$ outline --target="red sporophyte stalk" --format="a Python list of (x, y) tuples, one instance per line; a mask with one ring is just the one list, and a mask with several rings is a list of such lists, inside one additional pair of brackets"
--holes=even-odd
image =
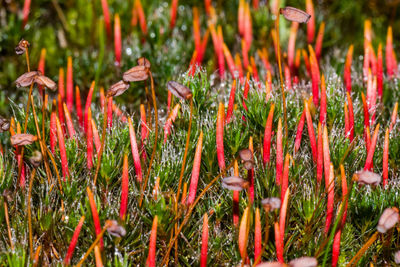
[(301, 50), (304, 62), (307, 72), (308, 76), (311, 76), (311, 70), (309, 57), (306, 50), (304, 49)]
[(354, 46), (352, 45), (351, 44), (348, 50), (345, 62), (344, 73), (344, 83), (347, 90), (347, 92), (351, 93), (352, 89), (351, 69), (353, 52)]
[[(45, 73), (45, 63), (46, 53), (46, 49), (42, 47), (40, 57), (38, 65), (38, 72), (39, 70), (42, 74), (43, 76)], [(38, 85), (40, 95), (43, 97), (43, 87), (42, 85)]]
[(247, 252), (248, 232), (248, 227), (249, 207), (246, 207), (243, 213), (243, 215), (240, 223), (239, 232), (238, 242), (239, 248), (239, 250), (243, 263), (247, 256)]
[(327, 113), (327, 102), (326, 87), (324, 75), (322, 75), (321, 80), (321, 90), (320, 109), (320, 123), (324, 125), (325, 123), (326, 125)]
[(220, 169), (223, 170), (225, 169), (224, 145), (223, 143), (224, 139), (224, 122), (225, 110), (224, 105), (221, 101), (219, 104), (217, 119), (216, 126), (216, 144), (217, 154), (218, 164)]
[(354, 138), (354, 115), (352, 99), (349, 92), (347, 92), (346, 95), (347, 95), (348, 107), (349, 123), (350, 137), (350, 141), (352, 142)]
[(111, 128), (113, 123), (113, 111), (112, 113), (113, 98), (111, 97), (108, 98), (107, 109), (107, 115), (108, 127)]
[(272, 84), (271, 78), (271, 74), (268, 70), (267, 72), (265, 84), (266, 94), (265, 102), (268, 102), (270, 98), (271, 94), (272, 87), (271, 82)]
[(285, 64), (284, 69), (285, 85), (287, 90), (292, 90), (291, 74), (290, 71), (289, 67), (286, 65)]
[[(257, 264), (261, 260), (262, 244), (262, 231), (261, 224), (260, 213), (259, 208), (257, 208), (255, 214), (255, 223), (254, 242), (254, 259), (258, 262), (254, 262)], [(256, 260), (259, 258), (260, 258), (258, 261)]]
[(141, 125), (141, 141), (144, 142), (148, 135), (148, 128), (146, 118), (146, 113), (145, 108), (143, 104), (141, 104), (140, 107)]
[(188, 68), (189, 73), (188, 73), (190, 77), (193, 77), (196, 71), (197, 67), (196, 63), (197, 55), (197, 51), (195, 50), (192, 55), (189, 65), (189, 70)]
[(207, 16), (208, 14), (209, 16), (211, 11), (212, 5), (211, 0), (204, 0), (204, 3)]
[(65, 147), (64, 136), (61, 126), (60, 121), (56, 117), (57, 131), (58, 141), (59, 145), (61, 162), (62, 170), (64, 181), (67, 176), (69, 176), (68, 163), (66, 151)]
[(235, 97), (236, 85), (236, 80), (234, 80), (232, 84), (232, 85), (230, 93), (229, 101), (227, 111), (226, 117), (225, 124), (229, 124), (230, 123), (233, 112), (234, 106)]
[[(92, 126), (91, 128), (90, 125), (87, 128), (86, 134), (87, 148), (87, 166), (89, 170), (93, 167), (93, 133)], [(92, 115), (91, 108), (89, 108), (87, 114), (87, 122), (91, 122), (92, 120)]]
[(128, 160), (128, 155), (124, 153), (123, 165), (122, 172), (121, 191), (120, 211), (120, 219), (124, 221), (126, 216), (127, 207), (128, 201), (129, 181)]
[(57, 125), (56, 118), (57, 120), (56, 107), (56, 101), (57, 100), (53, 99), (51, 115), (50, 116), (50, 149), (53, 154), (54, 154), (55, 148), (55, 146), (57, 142)]
[(59, 71), (58, 89), (59, 95), (60, 95), (62, 100), (66, 99), (65, 98), (64, 81), (64, 68), (60, 68)]
[[(282, 254), (282, 259), (283, 261), (284, 242), (285, 229), (286, 217), (287, 211), (290, 191), (289, 187), (286, 191), (282, 204), (280, 211), (279, 220), (279, 231), (280, 247), (281, 245), (280, 250)], [(278, 256), (278, 260), (280, 261), (279, 258)]]
[[(90, 206), (93, 220), (94, 225), (95, 229), (96, 235), (99, 235), (100, 234), (102, 230), (98, 213), (96, 205), (93, 194), (90, 188), (88, 187), (86, 188)], [(103, 242), (103, 238), (101, 238), (100, 241), (100, 247), (102, 250), (104, 246)]]
[[(252, 169), (248, 170), (248, 175), (249, 187), (248, 189), (250, 202), (253, 203), (254, 201), (254, 166)], [(252, 153), (254, 153), (253, 144), (253, 140), (252, 136), (250, 136), (249, 141), (249, 149), (250, 149)]]
[(115, 64), (118, 68), (121, 64), (121, 52), (122, 48), (121, 37), (121, 32), (120, 19), (119, 14), (115, 14), (114, 19), (114, 42), (115, 60)]
[(233, 59), (231, 54), (228, 48), (224, 42), (222, 45), (222, 47), (225, 58), (226, 61), (230, 72), (233, 78), (236, 78), (236, 66)]
[(364, 120), (364, 127), (365, 129), (370, 126), (369, 121), (369, 113), (367, 103), (363, 92), (361, 92), (361, 95), (363, 104)]
[(328, 193), (327, 202), (327, 214), (326, 218), (324, 234), (328, 234), (332, 222), (334, 203), (334, 170), (333, 165), (331, 162), (329, 165), (329, 177), (327, 187), (327, 195)]
[(369, 147), (365, 164), (364, 169), (369, 171), (373, 168), (372, 163), (373, 165), (373, 157), (376, 146), (379, 130), (380, 125), (379, 122), (375, 128), (373, 136), (371, 140), (371, 143)]
[[(233, 193), (233, 223), (235, 227), (237, 227), (239, 223), (239, 202), (240, 192), (234, 190)], [(240, 177), (239, 170), (239, 169), (237, 160), (235, 160), (234, 163), (234, 176)]]
[(170, 13), (170, 29), (173, 29), (175, 25), (176, 21), (177, 14), (178, 0), (172, 0), (171, 4)]
[(30, 12), (31, 0), (26, 0), (24, 1), (23, 12), (22, 11), (23, 15), (22, 29), (24, 29), (28, 21), (29, 14)]
[(220, 77), (224, 77), (225, 75), (225, 68), (224, 55), (222, 45), (223, 41), (218, 34), (213, 24), (210, 24), (209, 28), (210, 30), (211, 36), (213, 41), (214, 49), (217, 58), (218, 64), (219, 73)]
[(294, 68), (294, 61), (296, 49), (295, 47), (296, 43), (296, 39), (298, 30), (299, 24), (298, 22), (292, 22), (291, 26), (289, 39), (288, 44), (288, 65), (290, 69), (290, 70), (293, 74)]
[(272, 127), (274, 111), (274, 107), (275, 107), (274, 103), (272, 103), (270, 109), (265, 128), (263, 144), (263, 163), (265, 168), (266, 164), (270, 162), (270, 149), (271, 145)]
[(66, 123), (70, 139), (71, 137), (72, 139), (75, 135), (75, 130), (74, 128), (72, 119), (69, 111), (65, 103), (63, 103), (63, 107), (65, 116)]
[(312, 153), (313, 159), (316, 163), (317, 157), (317, 151), (315, 135), (313, 125), (311, 116), (307, 101), (305, 101), (305, 112), (307, 123), (308, 131), (310, 142)]
[(268, 52), (266, 48), (265, 47), (261, 50), (257, 50), (257, 52), (264, 66), (267, 71), (267, 75), (269, 71), (270, 75), (273, 71), (270, 63), (268, 57)]
[(203, 221), (202, 238), (201, 252), (200, 263), (200, 267), (205, 267), (207, 266), (207, 262), (208, 244), (208, 216), (206, 212), (204, 215)]
[(317, 150), (317, 180), (318, 184), (320, 184), (322, 180), (323, 172), (323, 148), (322, 127), (320, 122), (318, 125)]
[(235, 55), (234, 62), (235, 60), (235, 65), (239, 74), (239, 77), (242, 77), (243, 75), (243, 69), (241, 59), (239, 54), (237, 52)]
[(107, 0), (101, 0), (102, 9), (104, 20), (105, 25), (108, 38), (111, 39), (112, 33), (111, 26), (111, 22), (109, 9), (108, 5)]
[(252, 26), (252, 21), (251, 16), (250, 7), (248, 2), (245, 2), (244, 17), (244, 26), (243, 24), (244, 30), (244, 36), (243, 36), (246, 43), (248, 49), (252, 48), (251, 47), (253, 37)]
[(147, 24), (145, 14), (142, 5), (141, 0), (135, 0), (135, 5), (137, 13), (138, 16), (141, 29), (143, 35), (147, 35)]
[(288, 188), (289, 169), (290, 161), (290, 155), (288, 154), (286, 154), (284, 163), (284, 167), (282, 179), (281, 192), (281, 202), (283, 202), (286, 191)]
[(69, 265), (78, 240), (80, 232), (84, 222), (85, 218), (85, 216), (82, 216), (78, 223), (76, 227), (73, 235), (70, 242), (66, 255), (64, 259), (64, 263), (67, 267)]
[(194, 202), (196, 195), (197, 188), (200, 170), (201, 162), (201, 156), (203, 140), (203, 132), (201, 131), (198, 139), (194, 158), (192, 173), (190, 185), (189, 193), (187, 201), (187, 205), (189, 206)]
[(307, 40), (310, 45), (314, 40), (315, 32), (315, 23), (314, 8), (312, 0), (306, 0), (306, 12), (311, 15), (311, 17), (308, 22), (307, 25)]
[(364, 47), (364, 55), (363, 72), (363, 80), (366, 81), (367, 79), (369, 69), (370, 70), (369, 66), (371, 53), (369, 53), (370, 46), (367, 43)]
[(250, 86), (249, 84), (250, 76), (250, 72), (247, 72), (246, 78), (244, 86), (243, 95), (243, 106), (246, 111), (248, 110), (247, 106), (246, 105), (245, 100), (247, 100)]
[(382, 48), (382, 44), (380, 43), (378, 47), (377, 72), (377, 84), (378, 94), (381, 99), (382, 99), (383, 95), (383, 61)]
[(281, 185), (282, 174), (283, 170), (283, 155), (282, 138), (283, 140), (282, 131), (282, 121), (279, 117), (277, 134), (276, 145), (276, 183), (277, 185)]
[(104, 112), (105, 99), (104, 88), (102, 87), (101, 86), (99, 92), (100, 104), (101, 108), (103, 111)]
[(345, 173), (343, 165), (340, 165), (341, 174), (342, 194), (342, 204), (340, 205), (345, 205), (341, 224), (337, 232), (335, 233), (333, 246), (332, 251), (332, 267), (336, 267), (339, 258), (340, 252), (340, 243), (341, 233), (345, 223), (347, 215), (347, 209), (348, 203), (346, 200), (346, 196), (348, 193), (347, 182)]
[(96, 153), (99, 153), (101, 146), (101, 141), (99, 135), (99, 133), (94, 120), (92, 118), (91, 123), (91, 125), (93, 133), (93, 140), (95, 145), (96, 151)]
[(389, 151), (389, 129), (386, 129), (385, 136), (383, 154), (383, 171), (382, 176), (383, 180), (383, 184), (384, 188), (387, 184), (388, 182), (388, 169)]
[(368, 126), (365, 130), (365, 137), (366, 149), (367, 155), (370, 147), (371, 141), (370, 130)]
[(389, 25), (387, 33), (386, 52), (386, 60), (387, 74), (390, 80), (394, 75), (398, 74), (397, 73), (397, 63), (394, 50), (393, 49), (393, 42), (392, 27), (390, 26)]
[(281, 245), (280, 234), (280, 227), (278, 223), (279, 222), (275, 222), (274, 226), (275, 242), (277, 258), (280, 263), (284, 263), (283, 252), (283, 246)]
[(350, 125), (349, 120), (348, 107), (346, 101), (344, 104), (344, 110), (345, 126), (345, 137), (349, 139), (350, 141)]
[(392, 112), (390, 125), (389, 130), (389, 132), (391, 132), (395, 124), (397, 119), (398, 103), (399, 102), (396, 102)]
[(254, 57), (252, 55), (250, 58), (252, 74), (255, 81), (258, 85), (259, 88), (261, 88), (259, 83), (260, 81), (257, 68)]
[(377, 81), (376, 76), (372, 76), (371, 72), (370, 70), (368, 76), (367, 93), (366, 97), (368, 108), (368, 110), (372, 113), (371, 116), (371, 125), (374, 125), (376, 109), (377, 89)]
[(244, 5), (245, 7), (245, 1), (243, 0), (239, 0), (238, 15), (238, 31), (241, 36), (243, 36), (244, 32), (244, 24), (245, 10)]
[(63, 107), (63, 102), (60, 95), (58, 95), (58, 118), (60, 122), (62, 128), (62, 132), (63, 134), (66, 133), (65, 126), (64, 112)]
[[(82, 107), (80, 91), (79, 86), (76, 86), (75, 88), (76, 106), (76, 111), (80, 127), (80, 129), (84, 129), (84, 119), (82, 111)], [(86, 110), (85, 113), (86, 115)]]
[(158, 216), (156, 215), (153, 220), (152, 228), (150, 236), (149, 247), (148, 258), (147, 256), (146, 265), (148, 267), (155, 267), (156, 265), (156, 248), (157, 232)]
[(323, 131), (323, 150), (324, 166), (325, 184), (325, 188), (328, 189), (330, 173), (330, 165), (331, 161), (330, 158), (329, 143), (327, 126), (325, 125), (324, 124)]
[(167, 116), (170, 112), (171, 105), (172, 99), (172, 95), (171, 91), (168, 91), (167, 102)]
[(67, 68), (66, 87), (66, 100), (67, 106), (69, 110), (73, 110), (73, 88), (73, 75), (72, 58), (73, 57), (69, 56), (67, 62)]
[(295, 154), (299, 149), (301, 144), (302, 134), (304, 126), (305, 120), (305, 110), (304, 108), (302, 114), (298, 123), (296, 135), (295, 142), (295, 149), (294, 147)]
[(86, 133), (90, 122), (87, 117), (88, 113), (89, 108), (90, 109), (92, 101), (92, 97), (95, 86), (95, 81), (92, 81), (87, 97), (85, 105), (85, 111), (84, 116), (85, 114), (84, 123), (84, 130)]
[(320, 76), (320, 72), (317, 59), (313, 49), (311, 45), (308, 46), (310, 55), (309, 60), (310, 58), (310, 66), (312, 82), (312, 89), (313, 101), (315, 106), (318, 106), (319, 98), (319, 88)]
[(248, 52), (248, 48), (246, 43), (244, 39), (241, 40), (242, 55), (243, 61), (243, 65), (246, 71), (248, 69), (249, 63)]
[(170, 113), (164, 126), (164, 144), (165, 144), (169, 135), (171, 131), (172, 124), (175, 120), (178, 114), (180, 107), (180, 103), (176, 104), (174, 108)]
[(318, 62), (321, 56), (323, 41), (325, 27), (325, 23), (323, 22), (321, 22), (318, 33), (316, 40), (315, 47), (315, 52)]
[(198, 52), (200, 50), (201, 42), (200, 25), (199, 14), (197, 7), (193, 7), (192, 11), (193, 17), (193, 35), (195, 46), (195, 50)]
[(196, 58), (196, 64), (201, 65), (206, 50), (209, 37), (210, 33), (209, 29), (208, 28), (206, 32), (203, 36), (203, 39), (202, 39), (200, 47), (200, 51), (198, 51)]
[(137, 177), (137, 181), (140, 182), (142, 181), (142, 170), (139, 153), (137, 144), (135, 131), (130, 117), (128, 117), (129, 131), (130, 140), (132, 153), (133, 158), (134, 162), (135, 170)]

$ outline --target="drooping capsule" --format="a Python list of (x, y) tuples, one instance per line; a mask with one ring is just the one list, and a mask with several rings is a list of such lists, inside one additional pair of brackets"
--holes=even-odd
[(12, 146), (22, 146), (29, 145), (36, 141), (38, 137), (31, 134), (16, 134), (10, 137)]
[(281, 14), (288, 20), (300, 23), (307, 23), (308, 21), (311, 17), (309, 14), (299, 9), (292, 7), (288, 6), (280, 9), (280, 14)]
[(239, 177), (235, 176), (229, 176), (231, 177), (227, 177), (222, 180), (222, 187), (227, 189), (229, 190), (240, 191), (248, 187), (249, 183), (245, 180)]
[(107, 92), (107, 96), (110, 97), (118, 96), (122, 94), (128, 89), (129, 89), (130, 84), (122, 80), (112, 85)]
[(360, 171), (359, 171), (354, 174), (354, 180), (356, 180), (359, 184), (364, 185), (375, 185), (375, 186), (381, 183), (382, 178), (380, 175), (370, 171), (364, 170)]
[(183, 100), (189, 99), (192, 97), (192, 93), (189, 88), (177, 82), (173, 81), (169, 81), (167, 84), (167, 87), (170, 92), (177, 97)]
[(41, 73), (38, 71), (29, 71), (31, 72), (27, 72), (18, 77), (16, 81), (15, 81), (17, 88), (22, 87), (27, 87), (31, 85), (35, 80), (35, 77)]
[(142, 65), (138, 65), (130, 69), (123, 73), (123, 81), (127, 82), (131, 82), (142, 81), (147, 80), (149, 75), (148, 74), (148, 68)]
[(40, 74), (34, 77), (34, 82), (39, 85), (43, 86), (52, 90), (53, 91), (55, 91), (57, 87), (57, 85), (54, 81), (47, 77), (38, 73)]
[(126, 235), (126, 231), (124, 227), (118, 224), (119, 223), (115, 220), (108, 220), (108, 225), (109, 225), (107, 229), (108, 233), (113, 236), (118, 237), (122, 237)]
[(268, 212), (272, 211), (276, 209), (279, 209), (281, 205), (281, 201), (280, 198), (274, 197), (269, 197), (271, 198), (266, 198), (261, 201), (261, 203), (263, 206), (266, 212)]
[(390, 229), (394, 227), (399, 221), (399, 211), (397, 208), (393, 207), (391, 208), (389, 208), (385, 209), (380, 218), (378, 223), (377, 230), (381, 233), (385, 233)]

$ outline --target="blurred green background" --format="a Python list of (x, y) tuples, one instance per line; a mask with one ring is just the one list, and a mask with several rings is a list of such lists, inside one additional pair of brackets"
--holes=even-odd
[[(66, 68), (67, 56), (73, 56), (74, 78), (75, 84), (80, 86), (83, 97), (92, 80), (96, 80), (97, 84), (106, 88), (118, 80), (120, 73), (134, 65), (137, 57), (144, 56), (150, 59), (158, 88), (159, 99), (166, 96), (163, 87), (167, 81), (187, 69), (194, 48), (192, 34), (192, 7), (197, 6), (200, 10), (202, 35), (207, 27), (203, 1), (179, 0), (177, 23), (173, 30), (169, 30), (170, 7), (171, 1), (142, 1), (147, 20), (148, 34), (143, 37), (138, 26), (131, 26), (132, 9), (134, 1), (116, 0), (108, 0), (111, 15), (120, 14), (123, 43), (122, 64), (121, 69), (114, 66), (114, 54), (112, 37), (108, 39), (104, 29), (101, 0), (71, 0), (67, 1), (49, 0), (32, 0), (28, 23), (22, 30), (22, 10), (24, 1), (0, 0), (0, 114), (8, 114), (9, 99), (19, 103), (19, 98), (24, 95), (25, 89), (16, 89), (14, 81), (20, 75), (26, 71), (25, 58), (15, 54), (14, 49), (20, 39), (24, 38), (31, 43), (30, 54), (32, 69), (36, 69), (41, 49), (45, 47), (47, 51), (45, 72), (47, 76), (57, 81), (60, 66)], [(377, 0), (367, 1), (314, 1), (316, 20), (316, 32), (321, 21), (326, 23), (323, 55), (327, 57), (340, 50), (340, 57), (332, 56), (328, 63), (336, 66), (336, 59), (343, 61), (344, 54), (351, 43), (355, 44), (355, 55), (362, 55), (364, 20), (368, 18), (372, 20), (374, 35), (373, 45), (376, 49), (379, 42), (386, 42), (387, 25), (393, 25), (394, 43), (396, 49), (400, 36), (397, 32), (400, 22), (395, 20), (400, 0), (381, 1)], [(237, 32), (237, 17), (238, 1), (219, 1), (212, 1), (218, 16), (218, 24), (222, 25), (225, 41), (233, 52), (241, 50)], [(273, 24), (268, 1), (260, 1), (260, 9), (252, 11), (255, 48), (266, 47), (273, 53), (272, 42), (269, 34)], [(128, 107), (137, 107), (140, 97), (144, 96), (144, 90), (137, 88), (121, 101), (129, 103)], [(204, 64), (210, 72), (215, 70), (212, 43), (210, 37)], [(285, 21), (281, 26), (282, 46), (285, 50), (289, 27)], [(281, 6), (288, 5), (304, 9), (306, 1), (281, 1)], [(300, 27), (297, 47), (305, 46), (305, 28)]]

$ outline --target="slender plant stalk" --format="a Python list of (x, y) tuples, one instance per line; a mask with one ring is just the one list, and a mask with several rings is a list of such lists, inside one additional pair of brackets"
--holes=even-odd
[(162, 263), (160, 266), (165, 266), (166, 263), (169, 257), (169, 255), (174, 243), (177, 239), (180, 233), (190, 218), (193, 211), (195, 207), (200, 200), (208, 191), (211, 187), (213, 185), (218, 181), (218, 179), (225, 175), (227, 169), (229, 169), (233, 166), (235, 159), (233, 159), (229, 166), (220, 172), (203, 190), (199, 195), (194, 202), (189, 208), (187, 213), (178, 230), (173, 238), (171, 238), (167, 248), (167, 250), (163, 258)]
[(282, 101), (284, 120), (285, 139), (287, 143), (288, 131), (287, 120), (286, 101), (284, 89), (283, 78), (282, 70), (280, 46), (279, 23), (280, 13), (278, 12), (276, 20), (275, 26), (277, 41), (277, 51), (278, 63), (280, 79), (280, 84), (282, 97)]
[(3, 204), (4, 202), (4, 206), (5, 216), (8, 232), (9, 239), (11, 251), (14, 251), (14, 246), (13, 244), (11, 230), (9, 221), (8, 210), (7, 203), (5, 199), (4, 198)]
[(28, 218), (29, 236), (29, 242), (30, 256), (33, 260), (33, 247), (32, 228), (31, 207), (31, 197), (33, 182), (34, 179), (36, 174), (36, 168), (34, 168), (31, 174), (31, 180), (30, 180), (28, 196), (27, 202), (27, 214)]
[(79, 267), (82, 266), (82, 265), (89, 255), (94, 248), (100, 240), (109, 226), (110, 226), (109, 221), (106, 221), (106, 223), (102, 230), (97, 236), (95, 240), (94, 240), (92, 244), (86, 252), (82, 258), (75, 267)]
[(104, 110), (103, 123), (103, 127), (101, 145), (100, 150), (98, 154), (96, 169), (95, 175), (94, 178), (94, 186), (96, 186), (97, 179), (100, 167), (101, 161), (102, 156), (104, 148), (106, 134), (107, 128), (107, 109), (108, 111), (106, 104), (108, 101), (109, 97), (107, 95), (104, 104)]
[(190, 114), (189, 123), (186, 141), (185, 150), (183, 158), (181, 170), (179, 180), (177, 192), (177, 200), (179, 200), (182, 183), (184, 173), (185, 169), (185, 166), (190, 139), (191, 130), (193, 111), (193, 96), (190, 100)]
[(48, 180), (49, 184), (52, 178), (52, 177), (49, 166), (47, 156), (47, 154), (45, 154), (45, 150), (44, 147), (46, 147), (41, 135), (40, 130), (38, 123), (37, 117), (33, 100), (33, 96), (31, 94), (31, 99), (32, 109), (34, 117), (34, 120), (38, 137), (42, 155), (43, 155), (43, 159), (45, 166), (46, 173)]
[(35, 267), (37, 266), (39, 262), (39, 258), (42, 246), (40, 245), (39, 245), (35, 252), (33, 259), (33, 265), (31, 266)]
[(352, 266), (356, 266), (358, 262), (362, 256), (366, 251), (376, 240), (380, 232), (376, 231), (363, 246), (351, 260), (346, 266), (348, 267)]
[(156, 152), (158, 137), (158, 112), (156, 100), (154, 85), (154, 80), (151, 72), (149, 72), (151, 83), (151, 90), (153, 103), (155, 119), (155, 127), (154, 131), (155, 131), (154, 143), (152, 152), (148, 168), (146, 177), (141, 189), (141, 196), (139, 202), (139, 207), (141, 207), (144, 196), (144, 192), (147, 186), (148, 180), (150, 175), (152, 164), (154, 160)]

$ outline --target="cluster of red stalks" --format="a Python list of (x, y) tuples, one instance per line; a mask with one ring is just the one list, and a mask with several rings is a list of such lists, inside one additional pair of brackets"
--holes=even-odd
[[(315, 16), (312, 0), (306, 0), (306, 12), (288, 7), (279, 10), (279, 3), (272, 9), (277, 18), (276, 27), (270, 31), (277, 61), (279, 65), (279, 74), (275, 74), (266, 48), (256, 50), (261, 67), (265, 69), (265, 102), (271, 102), (262, 143), (262, 155), (263, 168), (272, 168), (271, 149), (274, 134), (276, 135), (276, 185), (280, 187), (279, 220), (273, 223), (278, 263), (285, 263), (285, 226), (287, 221), (287, 210), (290, 201), (289, 171), (295, 155), (301, 149), (303, 129), (306, 122), (314, 164), (316, 168), (316, 180), (318, 185), (324, 184), (327, 202), (324, 232), (328, 241), (329, 236), (333, 235), (332, 266), (336, 266), (340, 252), (340, 236), (346, 220), (348, 194), (352, 187), (352, 183), (349, 189), (343, 165), (340, 165), (342, 202), (337, 210), (336, 222), (334, 219), (335, 171), (329, 155), (329, 131), (327, 126), (328, 97), (324, 75), (321, 73), (320, 62), (324, 35), (324, 22), (320, 23), (319, 30), (315, 39)], [(41, 143), (43, 161), (51, 180), (49, 157), (59, 180), (59, 188), (62, 191), (62, 185), (54, 157), (58, 145), (63, 180), (72, 181), (64, 139), (74, 139), (81, 134), (86, 137), (87, 169), (94, 168), (94, 160), (97, 157), (96, 171), (94, 172), (94, 187), (101, 163), (107, 129), (112, 126), (112, 116), (115, 113), (120, 120), (128, 123), (136, 179), (142, 185), (140, 205), (147, 185), (158, 137), (154, 144), (154, 148), (149, 160), (144, 145), (152, 129), (157, 136), (157, 108), (149, 62), (138, 60), (138, 66), (129, 73), (124, 73), (124, 78), (118, 85), (125, 90), (129, 87), (128, 82), (146, 80), (150, 77), (154, 103), (155, 128), (146, 122), (152, 119), (146, 116), (144, 105), (140, 105), (141, 139), (138, 144), (131, 118), (127, 119), (113, 102), (112, 97), (121, 93), (109, 93), (106, 95), (101, 87), (99, 91), (100, 105), (104, 113), (103, 137), (100, 139), (99, 132), (92, 116), (91, 105), (96, 86), (94, 82), (91, 84), (84, 107), (81, 102), (80, 88), (77, 85), (74, 90), (72, 58), (69, 57), (64, 81), (64, 69), (60, 67), (57, 98), (53, 99), (50, 115), (50, 150), (44, 140), (45, 129), (38, 126), (31, 86), (27, 105), (26, 119), (31, 106), (36, 124), (37, 142)], [(177, 219), (184, 219), (176, 224), (161, 264), (168, 264), (170, 251), (174, 246), (176, 250), (179, 233), (188, 221), (196, 204), (211, 187), (233, 166), (235, 176), (240, 176), (237, 160), (233, 160), (227, 167), (224, 151), (224, 128), (234, 120), (236, 90), (243, 88), (244, 119), (247, 111), (246, 100), (253, 80), (260, 91), (262, 78), (259, 76), (255, 56), (250, 54), (253, 41), (251, 9), (258, 10), (259, 2), (255, 0), (251, 4), (244, 0), (239, 0), (238, 33), (241, 39), (241, 54), (233, 56), (224, 41), (222, 27), (217, 25), (216, 13), (210, 0), (204, 0), (208, 26), (202, 38), (199, 8), (193, 8), (193, 36), (195, 50), (189, 67), (189, 75), (195, 76), (196, 70), (202, 64), (210, 33), (220, 78), (225, 79), (225, 62), (233, 79), (227, 111), (225, 115), (225, 104), (219, 102), (216, 129), (217, 160), (221, 173), (204, 188), (196, 198), (202, 153), (203, 133), (201, 132), (197, 141), (189, 192), (185, 183), (181, 189), (188, 145), (190, 141), (191, 118), (176, 199), (188, 207), (185, 214), (177, 210)], [(366, 86), (366, 92), (361, 94), (364, 112), (364, 134), (367, 156), (364, 171), (373, 172), (373, 159), (380, 127), (375, 120), (377, 107), (383, 98), (383, 80), (384, 80), (382, 43), (377, 48), (377, 54), (372, 46), (372, 28), (369, 20), (365, 21), (363, 80)], [(283, 148), (288, 148), (285, 91), (295, 90), (300, 78), (311, 79), (311, 97), (304, 100), (304, 109), (298, 120), (293, 155)], [(255, 166), (247, 170), (247, 182), (245, 187), (248, 195), (249, 206), (244, 210), (240, 221), (239, 204), (240, 193), (238, 189), (233, 192), (233, 224), (239, 228), (238, 237), (242, 265), (250, 262), (247, 252), (254, 192)], [(344, 132), (351, 145), (355, 141), (354, 110), (352, 97), (352, 69), (353, 46), (350, 46), (346, 58), (343, 78), (347, 101), (344, 103), (345, 127)], [(189, 88), (177, 83), (168, 84), (168, 116), (164, 126), (164, 143), (167, 141), (181, 105), (184, 105), (186, 100), (190, 101), (191, 113), (193, 102)], [(81, 265), (91, 250), (94, 249), (97, 267), (102, 265), (100, 253), (104, 249), (102, 236), (107, 228), (112, 228), (108, 220), (102, 227), (91, 188), (86, 188), (97, 238), (78, 265)], [(128, 192), (129, 192), (128, 155), (125, 153), (121, 180), (120, 220), (123, 223), (128, 211)], [(388, 28), (385, 56), (386, 78), (391, 79), (398, 74), (396, 57), (393, 49), (392, 27)], [(390, 133), (396, 124), (398, 104), (396, 103), (391, 117), (391, 122), (385, 133), (383, 150), (383, 185), (388, 185), (388, 151), (389, 151)], [(259, 208), (255, 208), (254, 225), (254, 265), (262, 261), (262, 226)], [(292, 22), (286, 58), (282, 55), (279, 41), (279, 16), (280, 14)], [(134, 0), (131, 23), (134, 27), (139, 22), (143, 35), (147, 34), (147, 20), (140, 0)], [(116, 66), (121, 66), (121, 25), (118, 13), (114, 15), (114, 45)], [(150, 236), (147, 266), (155, 266), (158, 217), (155, 215)], [(279, 76), (284, 114), (275, 114), (275, 103), (270, 100), (273, 89), (272, 78)], [(24, 187), (28, 172), (26, 164), (23, 162), (23, 146), (15, 145), (15, 155), (18, 163), (19, 184)], [(208, 214), (205, 212), (202, 231), (200, 266), (207, 266)], [(63, 262), (69, 265), (86, 217), (83, 215), (77, 226)], [(302, 23), (307, 23), (307, 49), (296, 48), (296, 35)], [(107, 0), (101, 0), (106, 30), (110, 39), (112, 34), (110, 13)], [(11, 119), (10, 135), (26, 134), (28, 125), (21, 129), (20, 124)], [(43, 85), (37, 85), (43, 99), (42, 116), (45, 118), (48, 109), (48, 96)], [(170, 27), (173, 28), (176, 23), (178, 0), (171, 0)], [(43, 48), (37, 69), (44, 75), (46, 50)], [(27, 24), (31, 0), (26, 0), (23, 11), (23, 25)], [(32, 231), (30, 230), (30, 257), (37, 259), (40, 252), (40, 245), (33, 254)], [(302, 57), (307, 71), (305, 77), (299, 77)], [(143, 182), (142, 163), (149, 161), (146, 177)], [(319, 110), (317, 133), (314, 128), (313, 116)], [(171, 109), (172, 94), (182, 100)], [(30, 71), (28, 45), (23, 46), (27, 59), (28, 73)], [(156, 180), (153, 196), (156, 199), (159, 190), (159, 178)], [(279, 115), (276, 133), (274, 133), (274, 116)], [(36, 170), (31, 172), (30, 193)], [(254, 151), (253, 139), (249, 140), (249, 150)], [(349, 264), (356, 264), (359, 254)], [(264, 206), (266, 212), (271, 212), (270, 206)], [(125, 74), (135, 78), (125, 80)], [(361, 174), (352, 180), (362, 180)], [(269, 227), (268, 221), (265, 224), (267, 234)], [(268, 242), (268, 235), (265, 237), (265, 244)], [(140, 73), (140, 69), (147, 74)]]

